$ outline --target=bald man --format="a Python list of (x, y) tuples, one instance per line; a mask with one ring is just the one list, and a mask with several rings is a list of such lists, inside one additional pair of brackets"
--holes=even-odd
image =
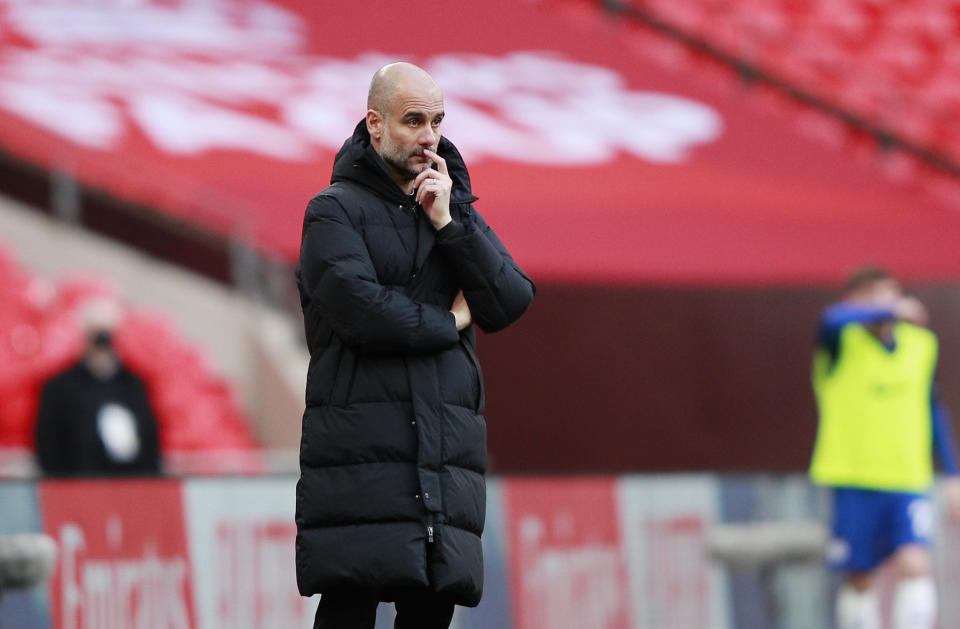
[(306, 209), (297, 277), (310, 355), (301, 446), (301, 477), (298, 483), (296, 565), (301, 594), (321, 594), (314, 629), (373, 629), (378, 602), (395, 601), (397, 629), (448, 628), (456, 605), (475, 606), (481, 598), (483, 578), (481, 539), (485, 513), (486, 432), (483, 381), (476, 353), (476, 327), (490, 334), (506, 327), (523, 315), (534, 295), (535, 287), (475, 209), (467, 168), (455, 146), (440, 133), (445, 110), (441, 91), (429, 74), (413, 64), (397, 63), (382, 67), (371, 80), (366, 115), (337, 154), (330, 186), (313, 198)]

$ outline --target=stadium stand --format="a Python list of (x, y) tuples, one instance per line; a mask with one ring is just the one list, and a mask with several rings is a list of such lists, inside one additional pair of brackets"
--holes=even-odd
[(742, 63), (778, 79), (878, 129), (882, 129), (941, 157), (955, 167), (960, 161), (960, 132), (955, 113), (960, 105), (960, 81), (956, 61), (960, 52), (960, 8), (949, 0), (926, 0), (910, 3), (881, 0), (738, 2), (730, 0), (630, 0), (622, 3), (606, 3), (637, 10), (636, 15), (658, 21)]

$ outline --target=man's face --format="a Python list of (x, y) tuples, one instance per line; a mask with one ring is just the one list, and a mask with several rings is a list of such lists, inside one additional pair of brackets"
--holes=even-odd
[(424, 148), (436, 152), (441, 138), (441, 123), (444, 116), (442, 96), (437, 88), (426, 90), (408, 90), (400, 91), (396, 94), (390, 111), (383, 114), (383, 123), (378, 152), (398, 180), (402, 182), (410, 182), (419, 174), (431, 166), (431, 162), (423, 153)]

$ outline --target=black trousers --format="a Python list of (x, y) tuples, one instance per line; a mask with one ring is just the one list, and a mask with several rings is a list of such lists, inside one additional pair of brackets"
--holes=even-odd
[[(315, 618), (314, 629), (375, 629), (376, 610), (381, 598), (379, 591), (370, 589), (348, 588), (341, 588), (322, 593)], [(396, 617), (394, 629), (448, 629), (454, 612), (454, 602), (425, 588), (400, 591), (390, 596), (395, 599)]]

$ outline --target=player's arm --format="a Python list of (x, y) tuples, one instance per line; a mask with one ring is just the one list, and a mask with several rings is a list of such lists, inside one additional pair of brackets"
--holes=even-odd
[(821, 314), (817, 328), (817, 338), (818, 354), (823, 369), (828, 369), (836, 362), (839, 352), (839, 341), (841, 332), (845, 326), (856, 323), (863, 324), (879, 323), (895, 319), (896, 315), (892, 305), (854, 302), (838, 302), (827, 307)]
[(882, 323), (886, 321), (902, 320), (925, 326), (927, 319), (926, 308), (914, 297), (904, 297), (893, 302), (885, 303), (850, 301), (842, 301), (828, 306), (821, 315), (818, 326), (817, 339), (818, 345), (828, 352), (832, 360), (837, 358), (840, 334), (844, 327), (851, 324), (859, 324), (866, 325)]
[(933, 447), (944, 473), (947, 477), (944, 482), (949, 514), (953, 520), (960, 523), (960, 459), (949, 410), (938, 394), (938, 390), (935, 386), (931, 395), (931, 408)]
[(415, 302), (396, 287), (381, 285), (363, 239), (353, 226), (337, 201), (329, 197), (315, 197), (307, 207), (301, 250), (301, 280), (307, 294), (340, 339), (349, 346), (368, 351), (436, 351), (454, 346), (459, 340), (458, 325), (467, 326), (458, 315), (440, 306)]
[(934, 448), (944, 473), (951, 476), (960, 476), (960, 459), (958, 455), (957, 446), (952, 426), (952, 420), (948, 408), (940, 397), (938, 388), (934, 387), (931, 397), (931, 414), (933, 425), (933, 442)]
[(896, 312), (892, 304), (881, 304), (858, 302), (838, 302), (827, 307), (821, 315), (818, 327), (818, 340), (820, 344), (828, 348), (836, 343), (843, 328), (848, 325), (856, 323), (861, 324), (873, 324), (896, 319)]

